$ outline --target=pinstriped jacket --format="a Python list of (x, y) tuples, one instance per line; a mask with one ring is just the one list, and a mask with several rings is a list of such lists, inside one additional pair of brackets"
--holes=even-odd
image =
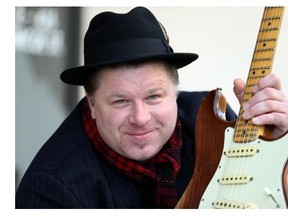
[[(84, 100), (82, 100), (46, 143), (42, 147), (33, 160), (21, 181), (16, 193), (16, 208), (153, 208), (151, 201), (151, 196), (150, 191), (146, 189), (145, 185), (130, 180), (120, 174), (97, 153), (86, 135), (81, 120), (81, 110)], [(178, 195), (180, 198), (193, 174), (194, 160), (194, 130), (196, 117), (198, 109), (203, 98), (207, 92), (180, 92), (177, 100), (178, 106), (178, 115), (182, 125), (182, 137), (183, 145), (180, 171), (177, 177), (176, 183)], [(229, 107), (227, 110), (227, 121), (236, 118), (234, 113)]]

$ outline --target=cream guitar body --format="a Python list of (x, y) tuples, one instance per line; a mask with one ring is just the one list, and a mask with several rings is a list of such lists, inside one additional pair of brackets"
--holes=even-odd
[(272, 209), (283, 208), (287, 208), (283, 185), (283, 180), (284, 166), (287, 162), (288, 136), (284, 136), (278, 140), (272, 141), (268, 141), (257, 139), (251, 142), (242, 144), (237, 143), (233, 143), (234, 128), (227, 128), (225, 132), (225, 141), (221, 159), (216, 172), (201, 199), (199, 208), (257, 208), (267, 208)]

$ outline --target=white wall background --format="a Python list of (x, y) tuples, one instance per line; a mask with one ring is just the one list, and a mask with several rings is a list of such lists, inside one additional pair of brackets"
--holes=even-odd
[[(238, 114), (239, 107), (238, 102), (233, 93), (233, 80), (238, 77), (246, 81), (259, 29), (264, 7), (148, 7), (165, 27), (170, 38), (170, 44), (173, 48), (175, 52), (194, 52), (199, 54), (199, 59), (185, 68), (179, 70), (180, 78), (180, 89), (185, 90), (211, 90), (218, 87), (221, 87), (226, 98), (229, 103)], [(276, 54), (273, 69), (282, 79), (283, 89), (288, 97), (288, 65), (287, 61), (288, 57), (288, 11), (285, 11)], [(91, 18), (98, 13), (109, 10), (114, 12), (125, 13), (129, 11), (132, 7), (90, 7), (83, 10), (83, 22), (82, 39), (86, 31)]]

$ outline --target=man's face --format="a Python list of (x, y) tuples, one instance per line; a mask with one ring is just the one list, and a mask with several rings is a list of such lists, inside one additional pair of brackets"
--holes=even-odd
[(92, 116), (96, 120), (96, 124), (100, 135), (107, 145), (122, 156), (139, 161), (147, 160), (157, 154), (170, 137), (175, 128), (177, 117), (177, 109), (176, 98), (177, 96), (176, 87), (162, 65), (158, 63), (147, 63), (135, 68), (120, 67), (116, 69), (102, 69), (104, 70), (100, 79), (100, 85), (92, 97), (88, 97), (90, 107)]

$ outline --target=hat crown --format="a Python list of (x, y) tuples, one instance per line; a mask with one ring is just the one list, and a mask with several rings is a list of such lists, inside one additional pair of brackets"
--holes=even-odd
[(129, 63), (143, 61), (149, 61), (163, 59), (175, 64), (177, 68), (185, 66), (198, 58), (198, 55), (193, 53), (174, 53), (172, 48), (169, 45), (168, 37), (164, 28), (157, 20), (153, 14), (146, 8), (142, 7), (137, 7), (125, 14), (119, 14), (111, 12), (104, 12), (97, 15), (92, 19), (90, 23), (84, 39), (84, 65), (68, 69), (62, 72), (60, 77), (63, 82), (76, 85), (83, 85), (88, 77), (89, 79), (89, 74), (102, 67), (115, 64)]
[(139, 39), (150, 38), (165, 40), (165, 36), (159, 23), (153, 14), (147, 9), (143, 7), (136, 7), (129, 12), (125, 14), (119, 14), (111, 12), (104, 12), (97, 15), (91, 20), (90, 24), (85, 36), (84, 43), (84, 51), (91, 49), (94, 49), (105, 44), (114, 43), (118, 41)]

